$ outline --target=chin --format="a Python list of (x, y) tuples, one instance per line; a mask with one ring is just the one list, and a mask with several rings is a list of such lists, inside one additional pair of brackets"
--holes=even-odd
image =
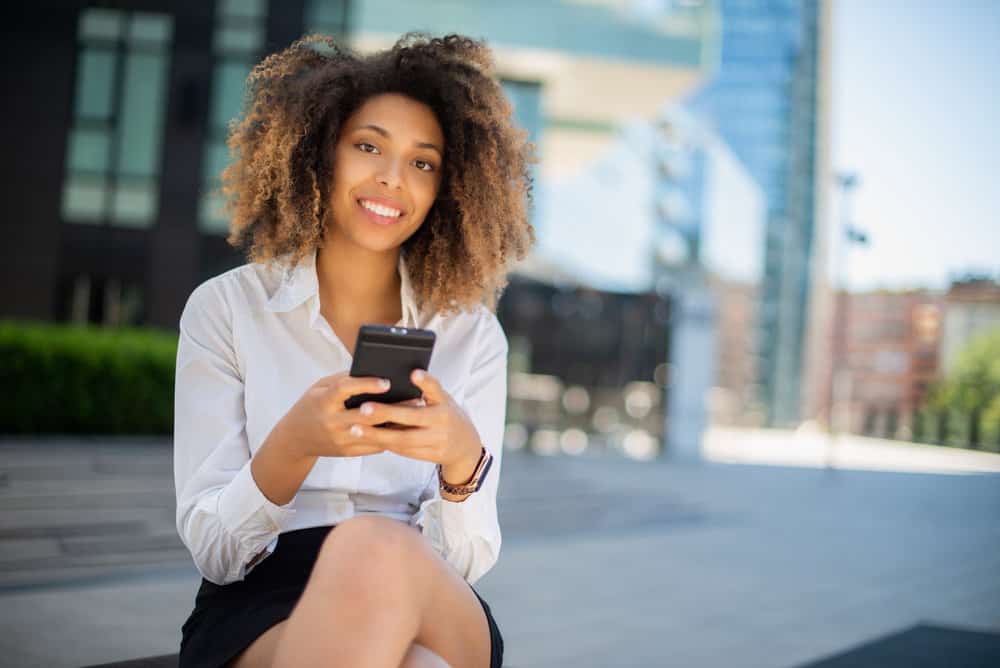
[(395, 235), (383, 235), (373, 234), (369, 231), (355, 231), (355, 233), (348, 236), (355, 245), (371, 253), (384, 253), (397, 250), (401, 247), (406, 238)]

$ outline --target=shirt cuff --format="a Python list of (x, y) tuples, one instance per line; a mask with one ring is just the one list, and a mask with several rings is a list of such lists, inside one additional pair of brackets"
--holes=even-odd
[(265, 552), (256, 562), (251, 565), (247, 565), (242, 575), (244, 578), (255, 568), (260, 565), (260, 563), (267, 559), (274, 551), (280, 538), (276, 536), (264, 549), (263, 552)]
[(253, 478), (249, 460), (224, 489), (220, 495), (218, 503), (219, 516), (224, 529), (236, 537), (241, 544), (256, 554), (273, 540), (289, 523), (296, 511), (291, 507), (294, 503), (294, 498), (283, 506), (279, 506), (270, 501), (262, 492)]
[(451, 501), (442, 497), (438, 497), (441, 526), (444, 540), (450, 546), (449, 537), (464, 536), (479, 533), (486, 515), (489, 500), (486, 495), (475, 492), (463, 501)]

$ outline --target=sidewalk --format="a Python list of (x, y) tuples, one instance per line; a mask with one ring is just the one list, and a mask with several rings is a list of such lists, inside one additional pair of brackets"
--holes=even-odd
[[(504, 457), (500, 504), (504, 543), (500, 562), (476, 587), (493, 609), (505, 637), (507, 668), (549, 667), (704, 666), (792, 668), (922, 622), (999, 632), (1000, 624), (1000, 475), (903, 473), (731, 464), (678, 465), (665, 461), (642, 463), (613, 458), (540, 458), (512, 451)], [(173, 531), (169, 444), (162, 442), (104, 444), (5, 441), (0, 444), (0, 647), (9, 666), (75, 666), (177, 651), (180, 624), (191, 608), (198, 578)]]

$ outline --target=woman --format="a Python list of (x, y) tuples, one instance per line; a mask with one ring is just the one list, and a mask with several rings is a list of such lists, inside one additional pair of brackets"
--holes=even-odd
[[(320, 38), (308, 38), (262, 61), (250, 75), (246, 113), (230, 130), (234, 161), (222, 175), (231, 218), (230, 244), (247, 248), (249, 263), (204, 282), (191, 294), (181, 317), (176, 381), (175, 458), (178, 530), (204, 578), (193, 611), (182, 630), (181, 666), (447, 666), (475, 668), (501, 667), (503, 642), (489, 607), (470, 586), (496, 563), (501, 542), (496, 503), (506, 391), (506, 339), (492, 311), (511, 262), (524, 256), (534, 237), (527, 219), (529, 146), (511, 123), (510, 108), (492, 72), (491, 54), (483, 44), (455, 35), (437, 39), (407, 34), (391, 50), (360, 58)], [(383, 392), (386, 380), (347, 376), (359, 327), (367, 322), (435, 330), (436, 347), (428, 371), (412, 375), (423, 397), (406, 405), (371, 403), (347, 410), (343, 401), (354, 394)]]

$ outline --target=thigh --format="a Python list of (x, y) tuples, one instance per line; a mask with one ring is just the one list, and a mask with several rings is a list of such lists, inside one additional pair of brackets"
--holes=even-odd
[(428, 555), (428, 572), (433, 572), (416, 642), (437, 653), (455, 668), (490, 668), (491, 640), (489, 623), (482, 605), (473, 590), (460, 574), (435, 551), (424, 536), (418, 533), (419, 539), (425, 544)]
[(272, 665), (278, 643), (288, 620), (277, 623), (262, 634), (244, 651), (228, 664), (228, 668), (268, 668)]
[[(474, 591), (459, 573), (443, 559), (419, 530), (397, 520), (379, 516), (368, 515), (354, 518), (339, 525), (327, 538), (315, 568), (323, 569), (325, 560), (355, 559), (348, 569), (341, 560), (339, 572), (367, 573), (366, 583), (370, 586), (389, 586), (405, 578), (419, 616), (418, 630), (414, 642), (434, 652), (454, 668), (490, 668), (491, 639), (487, 617)], [(379, 573), (370, 572), (372, 563), (378, 563)], [(385, 576), (385, 569), (392, 569), (392, 576)]]
[(419, 644), (413, 643), (400, 665), (399, 668), (454, 668), (446, 663), (442, 658), (435, 653)]

